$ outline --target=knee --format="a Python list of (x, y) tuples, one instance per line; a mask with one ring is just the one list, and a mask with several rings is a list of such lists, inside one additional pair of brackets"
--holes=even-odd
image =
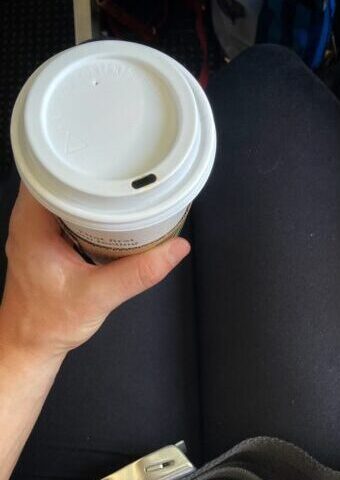
[(281, 45), (271, 44), (257, 44), (244, 50), (234, 61), (256, 64), (263, 66), (267, 64), (272, 67), (283, 65), (293, 65), (309, 69), (302, 60), (293, 50)]
[(218, 72), (212, 80), (209, 85), (208, 93), (214, 95), (214, 90), (233, 92), (233, 94), (240, 92), (247, 95), (256, 93), (258, 94), (265, 89), (277, 93), (279, 87), (287, 92), (296, 90), (301, 84), (303, 89), (306, 82), (309, 83), (315, 81), (313, 73), (293, 51), (283, 46), (268, 44), (260, 44), (247, 49)]
[[(231, 167), (239, 172), (243, 162), (242, 178), (246, 189), (255, 189), (255, 183), (259, 177), (268, 179), (273, 176), (268, 174), (274, 172), (277, 176), (281, 171), (277, 165), (286, 165), (287, 183), (293, 181), (292, 174), (298, 162), (303, 162), (307, 169), (313, 163), (320, 167), (319, 157), (315, 153), (315, 149), (320, 152), (330, 151), (329, 145), (333, 143), (334, 152), (339, 151), (339, 134), (340, 112), (339, 105), (329, 90), (303, 62), (297, 55), (286, 48), (273, 45), (257, 45), (241, 54), (215, 76), (209, 86), (209, 96), (214, 113), (218, 135), (218, 173), (216, 181), (219, 185), (219, 192), (225, 188), (225, 180)], [(282, 187), (279, 182), (276, 188)]]
[(271, 113), (277, 117), (277, 112), (295, 115), (296, 110), (301, 112), (308, 108), (311, 101), (319, 104), (322, 109), (329, 101), (331, 96), (329, 89), (324, 85), (320, 81), (298, 56), (286, 47), (271, 45), (257, 45), (246, 50), (217, 73), (209, 85), (208, 92), (215, 114), (224, 119), (226, 109), (232, 108), (235, 115), (243, 111), (246, 116), (250, 110), (256, 111), (260, 114)]

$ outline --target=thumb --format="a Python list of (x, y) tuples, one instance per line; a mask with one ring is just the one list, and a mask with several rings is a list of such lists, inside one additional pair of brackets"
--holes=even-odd
[(168, 241), (144, 253), (122, 258), (111, 263), (99, 267), (92, 272), (91, 284), (93, 289), (94, 296), (101, 306), (108, 310), (113, 309), (130, 298), (150, 288), (160, 282), (190, 251), (190, 244), (184, 238), (177, 238)]

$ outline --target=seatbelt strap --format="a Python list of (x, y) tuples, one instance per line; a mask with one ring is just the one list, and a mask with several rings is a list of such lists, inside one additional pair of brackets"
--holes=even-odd
[(185, 446), (184, 442), (180, 442), (175, 445), (170, 445), (148, 455), (132, 463), (101, 480), (179, 480), (185, 478), (191, 473), (195, 471), (194, 467), (185, 455)]
[(209, 480), (213, 479), (226, 480), (340, 480), (340, 472), (331, 469), (318, 462), (303, 450), (288, 442), (279, 439), (267, 437), (256, 437), (244, 441), (222, 455), (186, 477), (185, 480)]
[(196, 470), (184, 453), (184, 442), (169, 446), (152, 453), (101, 480), (103, 480), (227, 480), (340, 480), (340, 472), (331, 469), (318, 462), (304, 451), (292, 444), (278, 439), (266, 437), (257, 437), (242, 442), (219, 457)]

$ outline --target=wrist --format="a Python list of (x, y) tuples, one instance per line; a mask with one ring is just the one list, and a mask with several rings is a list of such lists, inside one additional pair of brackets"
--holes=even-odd
[(5, 374), (18, 378), (26, 379), (30, 378), (32, 382), (32, 387), (37, 384), (50, 386), (53, 382), (62, 364), (64, 357), (52, 357), (43, 355), (16, 347), (12, 345), (5, 345), (0, 343), (0, 371)]
[[(39, 342), (27, 342), (22, 338), (26, 336), (18, 333), (26, 327), (18, 327), (15, 321), (16, 315), (1, 305), (0, 310), (0, 363), (7, 364), (16, 368), (26, 370), (27, 368), (32, 369), (36, 368), (40, 369), (42, 368), (53, 371), (58, 371), (66, 355), (66, 352), (54, 352), (50, 345), (43, 345)], [(22, 318), (21, 325), (31, 323)]]
[(65, 355), (61, 355), (55, 356), (49, 355), (44, 352), (26, 349), (18, 346), (2, 343), (0, 337), (0, 365), (9, 370), (14, 370), (17, 372), (32, 372), (36, 371), (43, 372), (47, 375), (55, 376), (62, 365)]
[(23, 344), (16, 340), (16, 335), (10, 329), (8, 323), (15, 323), (5, 321), (4, 316), (8, 318), (6, 313), (2, 307), (0, 309), (0, 366), (7, 371), (17, 374), (21, 373), (25, 375), (38, 373), (46, 377), (54, 378), (58, 371), (67, 353), (53, 354), (48, 348), (44, 349), (37, 346)]
[(0, 394), (1, 392), (1, 381), (6, 384), (6, 388), (10, 391), (14, 391), (25, 398), (28, 402), (33, 401), (44, 401), (53, 384), (61, 366), (62, 362), (62, 358), (42, 357), (34, 355), (29, 352), (7, 346), (0, 345)]

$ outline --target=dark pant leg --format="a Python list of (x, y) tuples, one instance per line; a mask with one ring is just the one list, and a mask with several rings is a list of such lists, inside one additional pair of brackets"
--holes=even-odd
[(197, 299), (200, 322), (204, 445), (206, 459), (224, 451), (237, 442), (251, 436), (262, 435), (278, 436), (296, 443), (325, 463), (340, 468), (340, 114), (339, 104), (328, 90), (307, 69), (297, 57), (284, 48), (263, 46), (251, 49), (234, 61), (212, 81), (209, 92), (217, 123), (218, 151), (215, 170), (204, 192), (194, 206), (195, 255)]
[[(112, 313), (98, 333), (84, 346), (70, 353), (60, 371), (38, 421), (19, 461), (13, 480), (54, 479), (99, 479), (136, 458), (171, 443), (185, 439), (191, 457), (198, 463), (200, 444), (200, 430), (196, 337), (192, 292), (191, 258), (187, 258), (161, 285), (130, 301)], [(5, 265), (3, 248), (5, 241), (9, 213), (16, 193), (17, 183), (13, 177), (13, 182), (0, 186), (1, 203), (0, 220), (1, 266)]]

